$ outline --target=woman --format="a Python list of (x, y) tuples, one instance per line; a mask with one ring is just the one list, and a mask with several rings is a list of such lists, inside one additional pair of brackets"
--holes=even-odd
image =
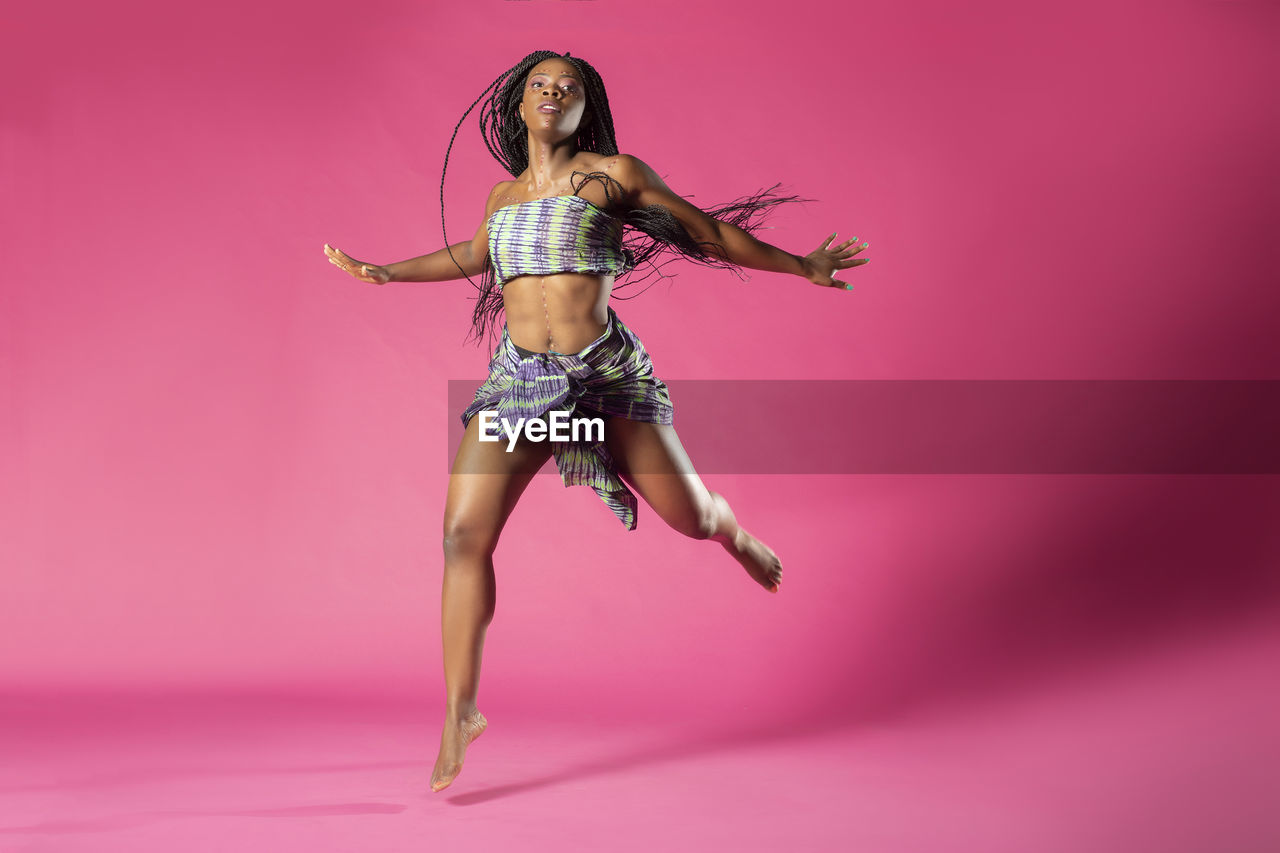
[[(667, 250), (707, 265), (793, 273), (821, 287), (852, 288), (832, 278), (836, 271), (866, 263), (852, 238), (831, 248), (835, 233), (802, 258), (754, 238), (752, 217), (795, 198), (756, 196), (704, 212), (671, 191), (647, 163), (617, 150), (607, 96), (597, 71), (580, 58), (538, 50), (497, 78), (480, 117), (486, 145), (514, 178), (494, 185), (486, 204), (485, 220), (469, 240), (421, 257), (384, 266), (359, 262), (325, 244), (330, 261), (363, 282), (440, 281), (484, 275), (472, 326), (481, 336), (500, 310), (506, 314), (501, 339), (490, 361), (490, 375), (463, 416), (466, 428), (451, 471), (443, 527), (442, 634), (448, 709), (430, 785), (434, 792), (447, 787), (461, 770), (466, 748), (488, 725), (476, 704), (484, 636), (494, 612), (496, 590), (492, 556), (503, 525), (535, 473), (553, 453), (565, 483), (591, 485), (629, 530), (636, 526), (633, 487), (668, 525), (687, 536), (717, 541), (762, 587), (777, 593), (782, 566), (774, 552), (740, 526), (725, 499), (702, 484), (672, 427), (672, 408), (665, 384), (655, 378), (643, 345), (608, 304), (615, 279)], [(600, 417), (605, 435), (557, 442), (528, 440), (503, 424), (504, 440), (482, 440), (480, 412), (535, 417), (557, 411)], [(623, 248), (623, 225), (634, 239)]]

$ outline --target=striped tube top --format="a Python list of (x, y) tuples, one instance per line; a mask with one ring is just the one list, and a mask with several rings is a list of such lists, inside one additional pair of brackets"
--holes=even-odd
[(623, 223), (582, 196), (564, 195), (537, 199), (506, 206), (494, 212), (487, 221), (490, 260), (499, 287), (512, 278), (522, 275), (547, 275), (563, 272), (621, 274), (632, 267), (631, 254), (622, 248)]

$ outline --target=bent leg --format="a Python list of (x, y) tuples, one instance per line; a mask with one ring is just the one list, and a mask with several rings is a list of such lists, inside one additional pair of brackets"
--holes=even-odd
[(476, 704), (485, 634), (496, 609), (496, 582), (492, 558), (501, 530), (524, 490), (551, 453), (549, 444), (521, 440), (509, 454), (506, 442), (479, 442), (479, 417), (469, 423), (452, 466), (443, 523), (442, 643), (447, 696), (446, 719), (431, 782), (433, 792), (448, 786), (461, 769), (467, 745), (482, 733), (487, 723)]
[(687, 536), (718, 541), (761, 586), (775, 593), (782, 578), (782, 565), (774, 552), (739, 525), (727, 501), (719, 494), (708, 489), (699, 477), (672, 426), (613, 417), (608, 420), (605, 431), (606, 443), (618, 466), (620, 475), (670, 527)]

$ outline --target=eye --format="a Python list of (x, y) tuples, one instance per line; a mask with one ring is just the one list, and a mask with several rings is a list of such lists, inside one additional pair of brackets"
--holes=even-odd
[[(568, 94), (576, 94), (578, 90), (577, 86), (573, 84), (566, 84), (560, 88)], [(529, 85), (531, 89), (536, 89), (547, 84), (541, 80), (534, 80), (536, 81), (531, 81)]]

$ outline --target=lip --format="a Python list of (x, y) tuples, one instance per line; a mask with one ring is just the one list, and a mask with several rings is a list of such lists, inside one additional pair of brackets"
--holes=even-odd
[(561, 107), (551, 102), (544, 102), (535, 109), (540, 112), (545, 112), (549, 113), (553, 112), (558, 113), (562, 113)]

